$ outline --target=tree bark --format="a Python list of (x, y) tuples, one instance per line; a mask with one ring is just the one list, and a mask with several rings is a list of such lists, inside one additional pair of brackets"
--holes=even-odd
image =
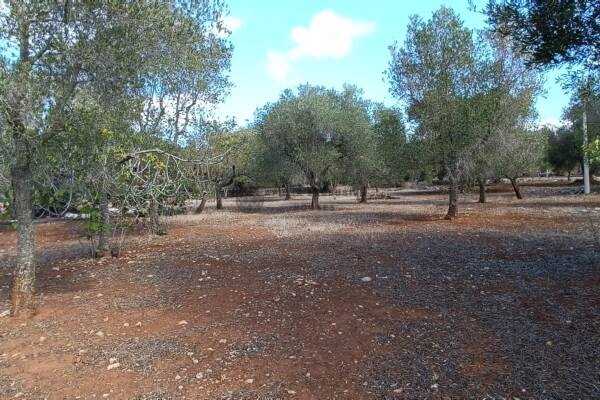
[(523, 199), (522, 194), (521, 194), (517, 179), (519, 178), (514, 177), (516, 178), (509, 178), (516, 196), (519, 199)]
[(590, 165), (589, 158), (587, 153), (588, 137), (587, 115), (586, 108), (586, 100), (584, 97), (583, 106), (582, 124), (583, 136), (583, 146), (584, 150), (583, 155), (583, 172), (584, 190), (584, 194), (590, 194), (591, 189), (590, 186)]
[(216, 186), (216, 191), (215, 189), (216, 197), (216, 209), (220, 210), (223, 209), (222, 196), (222, 189), (220, 186)]
[(22, 159), (28, 157), (24, 154), (19, 154), (23, 149), (18, 148), (16, 156), (17, 161), (12, 170), (12, 182), (14, 194), (14, 206), (17, 223), (17, 251), (16, 266), (14, 274), (11, 298), (11, 315), (21, 317), (31, 317), (36, 313), (35, 293), (35, 267), (34, 244), (34, 233), (32, 213), (32, 173), (29, 161)]
[(367, 203), (367, 186), (366, 184), (362, 184), (360, 190), (360, 203)]
[(150, 229), (152, 234), (161, 235), (167, 235), (166, 227), (162, 226), (160, 222), (160, 217), (158, 203), (155, 199), (151, 199), (149, 207), (149, 217)]
[(98, 257), (102, 257), (106, 255), (109, 250), (109, 243), (110, 221), (108, 198), (105, 193), (100, 200), (99, 208), (100, 208), (101, 221), (101, 225), (99, 233), (99, 238), (98, 247), (95, 256)]
[(458, 183), (456, 179), (450, 174), (449, 181), (449, 207), (445, 219), (450, 220), (457, 217), (457, 213), (458, 209), (457, 205), (458, 199)]
[(311, 210), (318, 210), (319, 208), (319, 192), (318, 188), (313, 187), (312, 190)]
[(196, 214), (200, 214), (203, 212), (207, 199), (207, 193), (208, 192), (204, 191), (202, 196), (200, 205), (195, 209), (194, 213)]
[(486, 193), (485, 180), (482, 178), (478, 178), (479, 193), (479, 197), (478, 202), (481, 203), (486, 203)]
[(290, 184), (288, 183), (286, 183), (285, 186), (285, 200), (290, 200), (291, 198)]
[(567, 176), (569, 183), (571, 180), (571, 172), (569, 169), (568, 174), (568, 176)]

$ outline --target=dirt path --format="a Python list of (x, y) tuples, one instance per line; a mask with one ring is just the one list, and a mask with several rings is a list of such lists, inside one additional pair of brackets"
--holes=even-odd
[[(459, 221), (443, 221), (445, 196), (405, 196), (358, 206), (349, 198), (324, 197), (321, 201), (335, 205), (334, 210), (319, 212), (298, 211), (292, 206), (308, 200), (268, 201), (260, 214), (246, 215), (236, 211), (234, 202), (226, 201), (226, 210), (193, 217), (174, 217), (167, 237), (132, 240), (121, 258), (87, 259), (73, 222), (38, 225), (38, 242), (44, 255), (39, 275), (40, 313), (26, 322), (0, 317), (0, 398), (53, 399), (297, 399), (596, 398), (600, 397), (600, 255), (592, 233), (593, 222), (600, 229), (600, 196), (584, 197), (564, 194), (561, 188), (525, 188), (528, 198), (521, 203), (502, 193), (489, 195), (490, 204), (480, 205), (466, 198)], [(14, 233), (0, 231), (0, 312), (7, 306)]]

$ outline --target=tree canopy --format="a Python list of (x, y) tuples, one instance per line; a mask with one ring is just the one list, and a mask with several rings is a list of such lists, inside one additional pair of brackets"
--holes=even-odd
[(600, 0), (490, 0), (487, 6), (487, 13), (490, 25), (498, 32), (504, 36), (510, 37), (522, 52), (528, 55), (527, 61), (528, 65), (543, 66), (554, 66), (562, 64), (579, 64), (597, 70), (600, 66)]

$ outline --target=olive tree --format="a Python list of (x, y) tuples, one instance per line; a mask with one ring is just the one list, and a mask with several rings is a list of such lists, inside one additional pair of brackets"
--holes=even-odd
[[(336, 172), (345, 170), (355, 161), (355, 172), (362, 171), (357, 165), (360, 163), (359, 154), (364, 147), (363, 139), (369, 135), (370, 126), (367, 110), (358, 90), (349, 86), (340, 91), (307, 85), (302, 85), (295, 91), (285, 90), (277, 102), (269, 104), (258, 110), (255, 125), (264, 142), (271, 144), (271, 150), (282, 155), (288, 163), (295, 166), (304, 176), (310, 187), (312, 195), (311, 209), (319, 210), (319, 194), (331, 180)], [(362, 176), (361, 181), (366, 183)]]
[(474, 121), (477, 117), (472, 100), (481, 90), (482, 84), (481, 77), (482, 71), (479, 52), (471, 30), (464, 27), (462, 22), (452, 9), (442, 7), (434, 13), (430, 21), (424, 21), (417, 17), (411, 17), (404, 45), (395, 44), (389, 48), (392, 56), (387, 73), (391, 86), (391, 93), (406, 102), (408, 118), (416, 124), (415, 135), (425, 142), (430, 149), (433, 160), (443, 168), (449, 181), (449, 205), (446, 219), (457, 217), (458, 185), (463, 176), (464, 168), (474, 144), (478, 142), (482, 133), (475, 125)]
[(376, 149), (376, 154), (379, 160), (378, 180), (383, 183), (396, 184), (403, 180), (409, 169), (409, 164), (407, 161), (408, 151), (406, 130), (401, 112), (398, 109), (386, 107), (380, 104), (376, 104), (373, 108), (372, 112), (372, 127)]
[[(148, 2), (63, 2), (7, 1), (0, 15), (0, 33), (4, 46), (0, 63), (0, 103), (3, 142), (8, 143), (3, 149), (8, 156), (14, 201), (14, 211), (17, 222), (17, 254), (12, 293), (11, 315), (32, 315), (35, 311), (35, 279), (34, 236), (32, 220), (33, 192), (33, 177), (39, 166), (40, 149), (53, 141), (70, 141), (69, 123), (78, 100), (86, 91), (105, 105), (110, 100), (138, 92), (145, 84), (143, 78), (151, 60), (163, 50), (161, 39), (181, 22), (194, 18), (202, 9), (218, 14), (222, 8), (219, 1), (214, 7), (208, 7), (209, 1), (193, 1), (173, 2), (156, 0)], [(205, 29), (210, 32), (210, 20)]]
[(491, 166), (494, 176), (501, 178), (505, 178), (509, 180), (518, 199), (522, 199), (523, 195), (520, 189), (518, 179), (523, 176), (531, 175), (537, 173), (541, 168), (545, 159), (546, 147), (547, 139), (543, 131), (512, 130), (505, 133), (494, 140), (495, 153), (492, 158)]

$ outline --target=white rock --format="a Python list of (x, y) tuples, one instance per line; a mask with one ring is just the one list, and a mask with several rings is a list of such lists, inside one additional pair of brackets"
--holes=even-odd
[(189, 323), (187, 322), (188, 321), (182, 320), (178, 322), (178, 325), (186, 325)]
[(113, 363), (107, 366), (107, 370), (110, 370), (120, 367), (120, 363), (116, 362), (117, 363)]
[(254, 381), (254, 379), (248, 378), (250, 379), (246, 379), (245, 383), (250, 384), (252, 384)]
[(372, 278), (368, 276), (364, 276), (366, 277), (362, 277), (361, 280), (363, 282), (371, 282), (372, 280)]

